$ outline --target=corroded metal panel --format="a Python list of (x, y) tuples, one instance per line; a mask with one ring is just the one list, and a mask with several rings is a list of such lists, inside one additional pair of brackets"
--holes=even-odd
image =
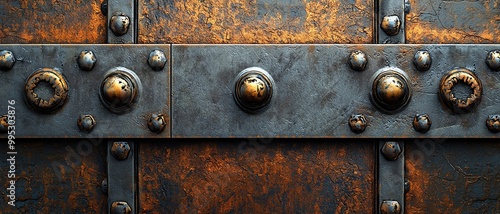
[(173, 1), (169, 0), (141, 0), (138, 4), (138, 43), (206, 43), (210, 44), (217, 43), (257, 43), (263, 44), (276, 43), (371, 43), (373, 39), (374, 2), (358, 0), (349, 1), (333, 0), (308, 1), (296, 0), (277, 1), (269, 0), (253, 0), (249, 1), (229, 0), (208, 0), (204, 1), (192, 0)]
[(139, 213), (191, 213), (195, 212), (208, 213), (306, 213), (314, 212), (321, 213), (374, 213), (374, 144), (369, 140), (350, 140), (334, 141), (322, 139), (309, 140), (305, 139), (288, 140), (278, 139), (222, 139), (216, 140), (194, 139), (178, 139), (170, 141), (147, 141), (139, 142), (138, 174), (139, 184)]

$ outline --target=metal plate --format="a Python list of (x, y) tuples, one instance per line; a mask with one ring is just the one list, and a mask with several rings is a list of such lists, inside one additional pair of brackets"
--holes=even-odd
[[(150, 52), (156, 49), (163, 50), (166, 54), (168, 64), (169, 62), (170, 45), (143, 45), (139, 46), (127, 45), (0, 45), (0, 49), (11, 50), (18, 60), (11, 71), (0, 72), (0, 112), (4, 115), (7, 111), (8, 100), (12, 99), (16, 100), (16, 137), (51, 138), (104, 137), (118, 137), (122, 138), (139, 137), (170, 137), (168, 125), (164, 132), (156, 134), (149, 131), (147, 123), (150, 113), (162, 113), (168, 116), (170, 111), (169, 104), (170, 93), (169, 80), (169, 64), (161, 71), (153, 71), (148, 65), (147, 60)], [(64, 107), (54, 114), (42, 114), (29, 109), (24, 100), (24, 86), (27, 77), (40, 67), (57, 67), (64, 74), (69, 86), (69, 96)], [(119, 115), (110, 112), (101, 103), (98, 92), (104, 73), (110, 69), (118, 66), (122, 66), (132, 70), (138, 75), (144, 87), (138, 102), (133, 110), (125, 114)], [(97, 56), (97, 62), (92, 71), (82, 71), (77, 64), (77, 58), (82, 50), (91, 50)], [(88, 134), (81, 132), (77, 125), (77, 120), (80, 114), (92, 114), (97, 123), (92, 132)]]
[[(500, 114), (500, 72), (491, 72), (484, 62), (489, 50), (500, 49), (500, 45), (173, 45), (172, 50), (173, 63), (172, 68), (172, 137), (324, 137), (347, 138), (390, 138), (487, 137), (498, 138), (500, 135), (490, 133), (485, 124), (488, 114)], [(467, 114), (453, 114), (439, 102), (437, 94), (440, 78), (455, 67), (464, 67), (474, 71), (482, 81), (484, 89), (482, 101), (476, 110)], [(370, 103), (369, 94), (371, 86), (370, 78), (377, 70), (387, 66), (397, 66), (408, 74), (413, 90), (412, 100), (406, 108), (399, 113), (388, 115), (379, 111)], [(269, 108), (260, 114), (250, 115), (240, 110), (232, 98), (234, 79), (241, 70), (253, 66), (261, 67), (269, 72), (275, 81), (275, 92)], [(367, 70), (360, 72), (350, 69), (347, 60), (350, 52), (358, 49), (364, 51), (368, 57)], [(412, 62), (414, 53), (420, 49), (428, 50), (433, 58), (432, 66), (428, 72), (417, 71)], [(350, 116), (357, 113), (363, 113), (368, 121), (368, 126), (362, 134), (351, 133), (347, 122)], [(415, 131), (412, 126), (413, 116), (428, 113), (433, 123), (429, 131), (424, 134)]]

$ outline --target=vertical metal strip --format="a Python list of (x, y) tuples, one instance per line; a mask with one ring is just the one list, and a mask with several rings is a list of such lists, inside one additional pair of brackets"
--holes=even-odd
[(378, 7), (376, 12), (377, 20), (376, 33), (378, 37), (377, 43), (382, 44), (394, 44), (405, 43), (405, 0), (378, 0)]
[(135, 4), (134, 0), (108, 0), (107, 23), (107, 39), (108, 43), (115, 44), (131, 44), (136, 43), (136, 33)]
[(378, 213), (404, 213), (404, 150), (404, 141), (380, 141), (378, 147), (378, 186)]

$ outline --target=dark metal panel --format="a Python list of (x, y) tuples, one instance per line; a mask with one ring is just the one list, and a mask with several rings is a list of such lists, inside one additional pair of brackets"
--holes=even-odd
[[(168, 119), (170, 108), (169, 68), (168, 64), (162, 71), (155, 71), (148, 66), (148, 59), (150, 52), (156, 49), (165, 51), (168, 63), (170, 63), (170, 45), (144, 45), (140, 46), (120, 45), (0, 45), (0, 49), (11, 50), (18, 60), (10, 71), (0, 73), (0, 108), (2, 112), (7, 113), (7, 100), (12, 99), (16, 100), (16, 137), (51, 138), (105, 137), (111, 138), (116, 137), (122, 138), (141, 137), (170, 137), (169, 123), (162, 133), (157, 134), (150, 131), (147, 124), (151, 114), (163, 113)], [(59, 68), (68, 83), (69, 93), (66, 104), (58, 112), (51, 114), (43, 114), (30, 109), (24, 101), (24, 88), (25, 82), (29, 75), (41, 67)], [(104, 107), (99, 98), (99, 90), (105, 71), (118, 66), (122, 66), (132, 70), (138, 75), (143, 86), (143, 90), (140, 94), (139, 99), (132, 111), (121, 115), (114, 114)], [(92, 71), (84, 71), (79, 68), (77, 62), (77, 58), (82, 50), (90, 50), (95, 54), (97, 61)], [(80, 131), (76, 121), (81, 114), (92, 114), (97, 122), (92, 132), (86, 133)]]
[(203, 1), (193, 0), (139, 0), (138, 5), (138, 43), (206, 43), (210, 44), (231, 43), (258, 43), (262, 44), (277, 43), (371, 43), (373, 39), (374, 1), (359, 1), (324, 0), (314, 1), (290, 0), (285, 1), (263, 0), (240, 1), (236, 0), (207, 0)]
[[(230, 45), (173, 45), (172, 54), (173, 58), (172, 95), (172, 137), (306, 137), (367, 138), (482, 137), (492, 137), (497, 139), (500, 135), (489, 132), (485, 122), (489, 114), (499, 114), (500, 92), (499, 72), (490, 71), (485, 62), (489, 50), (500, 49), (499, 45)], [(480, 105), (469, 114), (454, 114), (439, 102), (438, 95), (440, 79), (455, 67), (464, 67), (473, 71), (481, 79), (483, 86), (483, 93)], [(369, 96), (372, 85), (370, 79), (378, 70), (387, 66), (397, 67), (406, 72), (413, 94), (409, 105), (399, 113), (387, 114), (380, 111), (371, 104)], [(247, 114), (239, 109), (233, 98), (234, 79), (241, 70), (256, 65), (268, 71), (275, 81), (275, 91), (268, 109), (258, 114)], [(361, 72), (352, 70), (347, 63), (349, 55), (353, 50), (361, 50), (366, 54), (368, 61), (366, 70)], [(412, 62), (414, 55), (419, 50), (427, 50), (432, 57), (433, 62), (429, 71), (421, 72), (416, 69)], [(368, 126), (364, 132), (356, 134), (349, 129), (348, 120), (351, 114), (365, 114)], [(429, 131), (423, 134), (414, 130), (412, 125), (415, 114), (429, 114), (432, 124)]]
[(323, 139), (296, 139), (292, 140), (276, 139), (220, 139), (216, 140), (204, 139), (174, 139), (164, 140), (143, 141), (137, 142), (140, 148), (138, 161), (139, 199), (139, 213), (197, 213), (308, 213), (312, 212), (323, 213), (373, 213), (374, 195), (374, 145), (372, 140), (348, 140), (334, 141)]

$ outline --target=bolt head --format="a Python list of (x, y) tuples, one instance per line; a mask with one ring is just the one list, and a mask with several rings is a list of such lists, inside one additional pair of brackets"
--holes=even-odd
[(113, 33), (117, 36), (120, 36), (125, 35), (128, 31), (130, 23), (130, 18), (127, 16), (123, 14), (119, 14), (121, 15), (113, 15), (110, 20), (109, 25), (109, 27)]
[(118, 160), (125, 160), (128, 156), (130, 151), (130, 147), (128, 143), (126, 142), (114, 142), (111, 149), (111, 154)]
[(158, 134), (162, 132), (165, 129), (166, 125), (166, 119), (164, 115), (162, 114), (151, 114), (147, 124), (150, 131)]
[(96, 57), (92, 51), (89, 51), (85, 50), (81, 52), (77, 59), (77, 63), (78, 63), (80, 69), (87, 71), (91, 71), (95, 65), (96, 61)]
[(13, 53), (10, 51), (6, 50), (2, 50), (1, 52), (0, 50), (0, 70), (7, 71), (11, 70), (14, 65), (16, 61), (16, 60)]
[(486, 124), (489, 131), (493, 133), (497, 133), (500, 132), (500, 115), (489, 115), (486, 121)]
[(357, 71), (361, 71), (365, 70), (368, 60), (364, 52), (360, 51), (361, 50), (352, 51), (349, 57), (349, 64), (352, 69)]
[(491, 70), (496, 71), (500, 71), (500, 50), (489, 51), (487, 58), (486, 59), (486, 63)]
[(421, 133), (426, 133), (430, 128), (432, 124), (432, 122), (428, 114), (416, 114), (413, 121), (413, 126), (415, 130)]
[(7, 133), (8, 131), (9, 124), (8, 123), (8, 116), (6, 115), (2, 115), (0, 118), (0, 133)]
[(394, 201), (384, 200), (381, 205), (380, 210), (382, 214), (398, 214), (401, 212), (401, 208), (400, 204), (396, 201)]
[(402, 151), (398, 143), (396, 142), (390, 141), (385, 143), (381, 150), (381, 152), (386, 159), (392, 161), (397, 159), (401, 153)]
[(93, 116), (91, 115), (80, 115), (78, 119), (77, 124), (80, 130), (87, 133), (90, 133), (93, 129), (96, 124), (96, 122)]
[(350, 116), (349, 121), (349, 126), (352, 132), (356, 133), (357, 134), (361, 133), (366, 129), (367, 125), (367, 121), (364, 115), (360, 114), (354, 114)]
[(413, 61), (414, 66), (420, 71), (428, 71), (430, 68), (432, 63), (432, 59), (429, 52), (425, 50), (421, 50), (423, 51), (417, 51), (414, 56)]
[(121, 201), (116, 201), (111, 204), (110, 211), (111, 214), (128, 214), (132, 213), (131, 207), (129, 206), (127, 202)]
[(399, 17), (396, 15), (391, 15), (383, 17), (381, 24), (381, 27), (384, 32), (389, 36), (394, 36), (398, 34), (400, 30), (400, 27), (401, 23)]
[(155, 50), (151, 52), (148, 59), (148, 63), (151, 68), (156, 71), (164, 70), (163, 69), (167, 61), (166, 57), (163, 51), (157, 50)]

